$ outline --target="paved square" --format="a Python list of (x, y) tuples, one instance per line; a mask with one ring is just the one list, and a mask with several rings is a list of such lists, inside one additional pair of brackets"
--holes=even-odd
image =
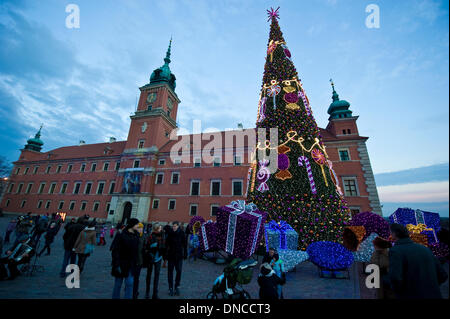
[[(59, 277), (59, 272), (62, 264), (63, 248), (62, 236), (65, 230), (61, 228), (55, 239), (50, 256), (43, 256), (38, 259), (38, 264), (44, 267), (44, 272), (35, 272), (32, 277), (20, 276), (12, 281), (0, 281), (0, 298), (57, 298), (110, 299), (112, 295), (114, 280), (110, 273), (111, 269), (111, 255), (109, 249), (111, 240), (108, 236), (106, 246), (96, 246), (93, 255), (87, 259), (86, 265), (80, 281), (80, 288), (68, 289), (65, 284), (65, 279)], [(331, 279), (319, 278), (317, 268), (308, 261), (297, 266), (297, 271), (288, 273), (287, 282), (283, 289), (285, 298), (294, 299), (308, 299), (312, 298), (325, 299), (346, 299), (373, 298), (373, 293), (364, 287), (364, 278), (361, 265), (355, 263), (350, 272), (350, 279)], [(181, 297), (172, 297), (168, 296), (167, 268), (161, 268), (159, 291), (160, 298), (204, 299), (212, 287), (214, 280), (222, 273), (224, 266), (201, 260), (183, 262), (183, 269), (181, 287)], [(258, 298), (258, 287), (256, 279), (258, 274), (257, 265), (254, 272), (254, 277), (251, 283), (245, 286), (252, 298)], [(140, 280), (140, 298), (144, 298), (146, 269), (142, 269)], [(0, 217), (0, 232), (3, 237), (10, 216)], [(441, 287), (445, 297), (448, 298), (448, 281)], [(448, 273), (448, 264), (445, 265)], [(10, 246), (6, 244), (5, 250)]]

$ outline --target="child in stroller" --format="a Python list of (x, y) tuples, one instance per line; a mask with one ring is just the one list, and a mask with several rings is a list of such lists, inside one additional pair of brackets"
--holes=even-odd
[(211, 292), (208, 292), (207, 299), (251, 299), (250, 294), (242, 288), (242, 285), (249, 284), (253, 276), (253, 268), (257, 263), (257, 261), (251, 260), (242, 261), (240, 258), (234, 258), (228, 266), (225, 267), (223, 274), (218, 277), (215, 281)]

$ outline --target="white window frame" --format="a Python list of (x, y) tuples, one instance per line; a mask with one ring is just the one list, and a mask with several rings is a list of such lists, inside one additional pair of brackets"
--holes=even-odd
[(22, 200), (20, 207), (20, 208), (24, 208), (25, 204), (26, 206), (27, 200)]
[[(140, 168), (141, 166), (140, 167), (141, 163), (141, 160), (137, 159), (133, 161), (133, 168)], [(140, 164), (136, 167), (136, 163)]]
[(66, 171), (66, 173), (71, 173), (73, 169), (73, 164), (68, 164)]
[(45, 209), (49, 209), (51, 205), (51, 200), (47, 200), (45, 206), (44, 205)]
[(158, 165), (165, 165), (166, 161), (165, 159), (159, 159), (158, 161)]
[[(87, 204), (88, 202), (86, 201), (82, 201), (80, 207), (80, 211), (85, 211), (86, 210)], [(83, 210), (83, 203), (85, 206)]]
[[(115, 185), (116, 185), (115, 181), (111, 181), (109, 186), (108, 193), (108, 194), (112, 194), (114, 193)], [(113, 190), (112, 188), (112, 192), (111, 189), (112, 185), (114, 185)]]
[[(98, 195), (103, 195), (106, 183), (105, 181), (99, 181), (97, 185), (97, 189), (95, 194)], [(99, 193), (100, 185), (101, 184), (103, 184), (103, 188), (101, 193)]]
[[(68, 182), (64, 182), (61, 184), (60, 193), (61, 194), (65, 194), (67, 191), (68, 185), (69, 183)], [(66, 185), (66, 187), (64, 191), (65, 192), (62, 192), (63, 190), (64, 185)]]
[(64, 208), (60, 208), (62, 203), (62, 207), (64, 207), (64, 201), (60, 201), (58, 204), (58, 210), (62, 210)]
[[(210, 182), (210, 196), (221, 196), (222, 194), (222, 180), (218, 179), (212, 179)], [(218, 182), (220, 183), (219, 190), (219, 194), (217, 195), (213, 195), (212, 192), (213, 187), (211, 186), (213, 186), (213, 182)]]
[[(200, 196), (201, 192), (200, 194), (201, 183), (200, 179), (193, 179), (192, 181), (191, 179), (190, 186), (190, 190), (189, 195), (192, 196)], [(192, 187), (193, 183), (198, 183), (199, 185), (198, 189), (198, 193), (197, 195), (193, 195), (192, 192)]]
[(73, 211), (74, 210), (76, 205), (76, 201), (70, 201), (68, 210)]
[(39, 168), (39, 166), (35, 166), (33, 170), (33, 174), (37, 174), (37, 172)]
[[(195, 159), (194, 157), (194, 161), (193, 165), (194, 163), (193, 167), (197, 168), (202, 166), (201, 163), (202, 165), (201, 157), (196, 157)], [(196, 166), (197, 162), (199, 163), (199, 166)]]
[[(176, 199), (169, 199), (168, 202), (168, 210), (176, 210)], [(170, 204), (173, 200), (175, 203), (174, 208), (172, 209), (170, 209)]]
[(27, 175), (30, 167), (26, 167), (23, 175)]
[[(344, 162), (351, 161), (351, 156), (349, 148), (338, 148), (338, 151), (339, 161)], [(340, 151), (347, 151), (348, 157), (350, 159), (346, 160), (342, 160), (341, 157)]]
[[(109, 161), (105, 161), (103, 164), (103, 171), (107, 171), (109, 170), (110, 162)], [(108, 165), (107, 169), (105, 170), (105, 166)]]
[(10, 199), (7, 199), (5, 203), (5, 207), (8, 207), (11, 201)]
[[(160, 199), (158, 198), (154, 198), (152, 202), (152, 209), (159, 209)], [(155, 203), (158, 203), (156, 208), (154, 207)]]
[[(189, 216), (198, 216), (199, 214), (198, 206), (200, 205), (196, 204), (190, 204), (189, 209)], [(196, 207), (196, 215), (192, 215), (191, 212), (192, 207)]]
[[(242, 160), (243, 156), (241, 155), (236, 155), (238, 154), (234, 155), (234, 163), (233, 161), (234, 166), (242, 166), (243, 162), (242, 164)], [(238, 165), (236, 159), (239, 158), (239, 163)]]
[(31, 192), (31, 190), (34, 184), (35, 183), (32, 182), (28, 183), (28, 184), (26, 188), (25, 193), (26, 194), (30, 194)]
[[(73, 191), (72, 193), (76, 195), (80, 194), (80, 193), (82, 182), (75, 182), (74, 185)], [(75, 193), (76, 188), (78, 184), (80, 185), (79, 188), (78, 193)]]
[(48, 165), (45, 172), (47, 174), (49, 174), (51, 169), (51, 165)]
[[(155, 183), (156, 185), (160, 185), (164, 184), (164, 173), (162, 172), (160, 172), (156, 174)], [(162, 176), (162, 178), (161, 183), (158, 183), (158, 176)]]
[[(57, 186), (57, 182), (52, 182), (50, 185), (48, 192), (48, 194), (54, 194), (55, 190)], [(52, 188), (53, 184), (54, 186), (52, 190)]]
[[(141, 139), (137, 141), (139, 142), (138, 143), (137, 147), (138, 149), (142, 149), (145, 148), (145, 139)], [(141, 144), (142, 142), (142, 146), (141, 148)]]
[(44, 193), (45, 185), (46, 187), (46, 182), (41, 182), (38, 189), (38, 194), (42, 194)]
[[(220, 167), (222, 163), (221, 157), (214, 157), (213, 164), (214, 167)], [(217, 164), (219, 165), (216, 165)]]
[(13, 188), (14, 190), (15, 183), (11, 183), (8, 188), (8, 193), (12, 193)]
[[(344, 196), (353, 197), (359, 197), (360, 195), (360, 194), (357, 177), (355, 176), (344, 176), (341, 178), (342, 182), (342, 187), (344, 192)], [(345, 181), (347, 180), (353, 180), (355, 181), (356, 193), (358, 194), (354, 195), (350, 195), (346, 193), (345, 186)]]
[(81, 163), (80, 168), (80, 172), (85, 172), (86, 170), (86, 163)]
[(61, 172), (62, 166), (63, 165), (58, 165), (56, 171), (57, 174)]
[(36, 207), (38, 208), (36, 209), (41, 209), (42, 208), (43, 200), (39, 200)]
[[(85, 189), (83, 194), (85, 195), (89, 195), (93, 192), (92, 191), (93, 182), (86, 182)], [(89, 194), (86, 193), (88, 185), (88, 184), (92, 184), (91, 185), (90, 189)]]
[[(244, 194), (244, 183), (243, 179), (232, 179), (232, 183), (231, 184), (232, 188), (231, 192), (232, 196), (243, 196)], [(239, 195), (234, 194), (234, 182), (241, 182), (241, 194)]]
[[(92, 212), (98, 212), (100, 207), (100, 202), (98, 201), (94, 201), (92, 208)], [(95, 205), (96, 205), (98, 204), (97, 210), (95, 210)]]
[[(92, 164), (91, 162), (91, 167), (90, 171), (92, 172), (96, 172), (97, 170), (97, 162), (93, 162)], [(95, 170), (94, 168), (95, 165)]]
[(107, 202), (106, 205), (106, 212), (109, 213), (111, 203), (109, 202)]
[(16, 191), (16, 194), (18, 194), (22, 193), (23, 188), (24, 184), (23, 181), (22, 183), (19, 183)]
[[(171, 184), (180, 184), (180, 176), (181, 176), (180, 172), (172, 172), (171, 175)], [(178, 179), (177, 183), (173, 183), (173, 177), (174, 175), (178, 175)]]

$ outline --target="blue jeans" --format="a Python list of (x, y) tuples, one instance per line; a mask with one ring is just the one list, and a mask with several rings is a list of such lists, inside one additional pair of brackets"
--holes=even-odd
[(64, 255), (64, 257), (62, 267), (60, 274), (61, 276), (65, 276), (66, 274), (66, 268), (69, 263), (69, 259), (70, 260), (70, 264), (75, 264), (76, 260), (76, 253), (71, 250), (65, 250)]
[(133, 295), (133, 285), (134, 279), (133, 272), (130, 270), (127, 278), (120, 278), (116, 277), (114, 287), (112, 299), (120, 299), (121, 289), (123, 281), (125, 280), (125, 293), (124, 298), (127, 299), (132, 299)]

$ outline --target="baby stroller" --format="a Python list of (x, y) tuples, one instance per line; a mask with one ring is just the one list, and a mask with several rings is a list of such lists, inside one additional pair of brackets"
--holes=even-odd
[(206, 298), (209, 299), (251, 299), (250, 294), (241, 286), (250, 283), (253, 276), (253, 268), (257, 263), (257, 261), (251, 260), (242, 261), (241, 259), (235, 257), (229, 265), (225, 267), (223, 274), (218, 277), (215, 281), (211, 292), (209, 292)]

